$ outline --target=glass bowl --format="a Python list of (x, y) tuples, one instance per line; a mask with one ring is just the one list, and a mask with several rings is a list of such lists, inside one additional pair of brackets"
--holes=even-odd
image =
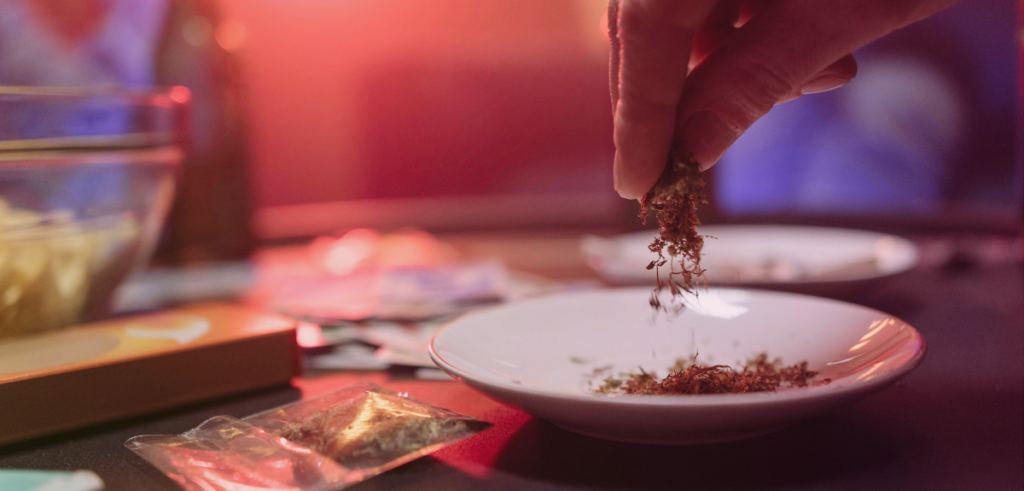
[(61, 328), (105, 315), (113, 292), (129, 272), (147, 262), (155, 246), (173, 198), (177, 168), (183, 158), (183, 120), (190, 92), (181, 86), (146, 93), (103, 88), (0, 87), (0, 338)]

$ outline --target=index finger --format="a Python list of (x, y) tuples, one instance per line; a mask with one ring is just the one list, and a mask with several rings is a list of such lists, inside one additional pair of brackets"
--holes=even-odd
[(627, 198), (640, 198), (655, 184), (667, 161), (673, 136), (676, 113), (688, 68), (694, 33), (703, 23), (717, 0), (611, 0), (609, 22), (613, 49), (612, 66), (614, 107), (615, 185), (620, 195)]

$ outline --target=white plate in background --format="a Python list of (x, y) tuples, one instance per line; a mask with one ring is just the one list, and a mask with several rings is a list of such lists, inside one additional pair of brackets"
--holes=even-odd
[[(911, 269), (917, 265), (919, 253), (916, 246), (906, 239), (881, 233), (847, 229), (772, 225), (710, 225), (699, 227), (699, 233), (707, 236), (702, 255), (702, 264), (709, 284), (793, 288), (799, 291), (812, 291), (819, 286), (834, 286), (846, 283), (861, 283), (894, 275)], [(647, 249), (658, 232), (654, 230), (613, 237), (585, 236), (580, 245), (589, 263), (602, 277), (616, 284), (654, 284), (655, 272), (645, 268), (656, 256)]]
[[(925, 352), (924, 340), (912, 326), (883, 312), (838, 301), (788, 293), (713, 288), (687, 300), (689, 306), (677, 315), (654, 315), (648, 303), (650, 288), (638, 287), (556, 295), (469, 313), (440, 329), (430, 344), (431, 357), (443, 371), (496, 399), (518, 407), (565, 429), (596, 437), (636, 443), (689, 444), (736, 440), (773, 432), (819, 412), (860, 398), (893, 382), (917, 366)], [(783, 389), (773, 393), (663, 396), (613, 396), (592, 394), (595, 368), (614, 366), (608, 373), (635, 371), (638, 366), (663, 376), (675, 360), (699, 353), (698, 362), (735, 365), (763, 351), (789, 365), (807, 360), (810, 369), (833, 381), (823, 386)]]

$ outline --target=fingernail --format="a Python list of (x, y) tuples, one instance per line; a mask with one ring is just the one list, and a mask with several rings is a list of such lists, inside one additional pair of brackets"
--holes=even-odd
[(799, 94), (804, 95), (824, 92), (838, 88), (849, 83), (853, 79), (840, 77), (830, 74), (824, 74), (806, 83), (798, 90)]
[(692, 153), (694, 157), (700, 165), (701, 169), (705, 170), (715, 164), (729, 147), (738, 137), (740, 132), (729, 127), (718, 117), (711, 112), (703, 111), (693, 115), (687, 124), (683, 132), (683, 142), (685, 149)]

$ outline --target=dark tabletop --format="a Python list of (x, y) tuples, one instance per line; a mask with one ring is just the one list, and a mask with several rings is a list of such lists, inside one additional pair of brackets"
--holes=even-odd
[[(402, 372), (372, 373), (369, 378), (419, 399), (490, 421), (497, 425), (479, 435), (357, 485), (350, 490), (414, 490), (509, 489), (521, 490), (616, 489), (793, 489), (838, 490), (893, 489), (1020, 490), (1024, 485), (1024, 269), (1020, 262), (954, 263), (921, 268), (844, 299), (897, 315), (921, 331), (929, 345), (923, 364), (899, 383), (858, 402), (809, 419), (776, 434), (734, 443), (698, 446), (649, 446), (609, 442), (573, 434), (493, 401), (457, 382), (411, 380)], [(110, 490), (173, 490), (176, 485), (123, 446), (125, 440), (139, 434), (180, 433), (217, 414), (242, 416), (358, 381), (365, 373), (312, 374), (295, 381), (295, 386), (272, 389), (0, 448), (0, 468), (91, 469), (102, 477)]]

